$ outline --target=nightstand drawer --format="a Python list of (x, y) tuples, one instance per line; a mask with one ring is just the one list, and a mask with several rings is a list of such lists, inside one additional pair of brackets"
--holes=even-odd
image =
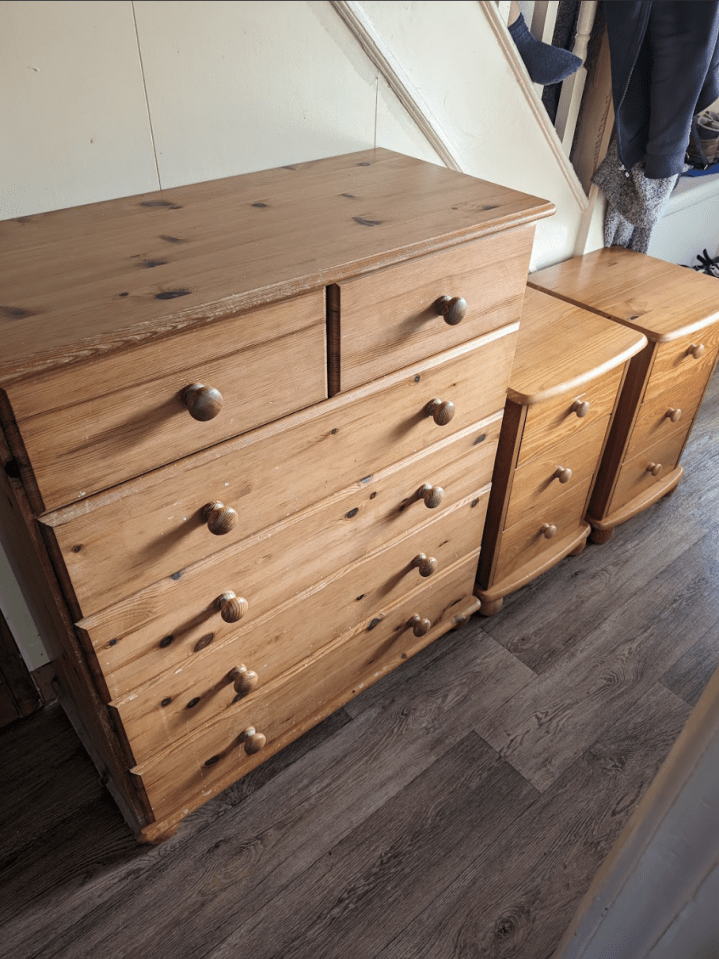
[[(186, 567), (355, 483), (366, 481), (373, 473), (418, 452), (471, 426), (482, 416), (502, 409), (517, 328), (507, 327), (409, 369), (242, 436), (128, 484), (41, 518), (57, 541), (80, 612), (74, 619), (89, 615), (165, 577), (181, 578)], [(210, 504), (223, 504), (208, 515), (203, 507)]]
[[(45, 508), (52, 509), (82, 499), (90, 494), (109, 487), (326, 398), (325, 313), (323, 294), (317, 292), (288, 301), (254, 310), (218, 325), (214, 324), (117, 355), (94, 359), (90, 366), (78, 365), (11, 386), (8, 394)], [(184, 398), (186, 389), (193, 385), (205, 387)]]
[[(476, 553), (386, 610), (380, 622), (374, 625), (375, 617), (363, 623), (348, 637), (342, 637), (311, 659), (306, 660), (271, 684), (258, 696), (250, 696), (231, 705), (217, 718), (179, 740), (162, 752), (131, 771), (140, 783), (157, 818), (173, 813), (199, 793), (209, 796), (217, 792), (338, 707), (442, 633), (452, 621), (473, 603), (472, 590), (476, 561)], [(242, 733), (250, 727), (266, 738), (266, 744), (257, 755), (247, 756), (242, 741)], [(417, 616), (417, 627), (409, 623)], [(415, 636), (415, 628), (424, 635)]]
[(690, 428), (706, 388), (706, 381), (702, 376), (683, 378), (641, 406), (628, 443), (624, 459), (629, 460), (638, 452), (651, 444), (662, 441), (681, 427)]
[(517, 463), (518, 467), (535, 457), (556, 447), (580, 432), (585, 433), (592, 423), (608, 418), (614, 408), (619, 384), (624, 374), (624, 367), (618, 366), (589, 383), (577, 393), (564, 393), (558, 399), (530, 406), (527, 413), (522, 442)]
[[(586, 480), (582, 484), (554, 499), (541, 510), (536, 510), (509, 529), (504, 530), (501, 535), (501, 545), (495, 575), (495, 582), (510, 575), (512, 571), (541, 555), (546, 550), (552, 548), (553, 540), (559, 540), (579, 528), (583, 516), (591, 480)], [(547, 536), (551, 529), (555, 530), (551, 536)]]
[(714, 366), (719, 348), (719, 323), (665, 343), (658, 343), (657, 354), (651, 369), (649, 382), (643, 400), (646, 403), (679, 381), (687, 382), (691, 380), (701, 382), (703, 387), (707, 382)]
[(515, 471), (510, 501), (503, 528), (508, 529), (531, 512), (545, 510), (558, 497), (591, 479), (595, 472), (610, 419), (606, 417), (592, 423), (553, 449), (543, 452)]
[(690, 423), (686, 425), (664, 439), (655, 443), (624, 462), (619, 472), (612, 500), (613, 508), (617, 509), (626, 504), (635, 497), (643, 493), (673, 470), (677, 464), (686, 440)]
[[(443, 350), (518, 320), (520, 316), (534, 231), (533, 225), (457, 246), (445, 251), (416, 259), (341, 284), (330, 291), (330, 303), (334, 302), (335, 323), (339, 319), (338, 351), (340, 374), (339, 388), (343, 391), (418, 361), (427, 354)], [(460, 304), (454, 305), (446, 320), (434, 306), (441, 296), (465, 300), (466, 309)]]

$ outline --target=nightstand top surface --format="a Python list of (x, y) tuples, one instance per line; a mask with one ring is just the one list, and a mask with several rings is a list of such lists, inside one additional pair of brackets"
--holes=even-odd
[(643, 333), (653, 342), (666, 342), (708, 326), (719, 320), (719, 284), (716, 278), (621, 247), (611, 247), (573, 258), (532, 274), (529, 279), (530, 285), (582, 306), (589, 308)]
[(508, 393), (510, 399), (522, 405), (534, 405), (579, 388), (593, 379), (623, 363), (646, 345), (647, 339), (643, 334), (557, 298), (528, 287), (526, 291), (517, 347)]

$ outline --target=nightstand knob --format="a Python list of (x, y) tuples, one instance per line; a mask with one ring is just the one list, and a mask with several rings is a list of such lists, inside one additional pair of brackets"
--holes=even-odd
[(256, 731), (254, 727), (248, 727), (239, 735), (240, 742), (244, 744), (245, 751), (249, 756), (262, 750), (266, 744), (266, 736)]
[(682, 414), (682, 410), (679, 408), (669, 408), (665, 415), (672, 423), (678, 422), (681, 418)]
[(696, 344), (692, 343), (687, 351), (687, 353), (697, 360), (704, 354), (705, 350), (705, 346), (702, 344)]
[(238, 515), (236, 511), (230, 507), (226, 507), (220, 502), (215, 502), (206, 505), (203, 510), (209, 531), (215, 535), (223, 535), (231, 531), (237, 523)]
[(426, 482), (418, 491), (417, 496), (424, 501), (427, 508), (433, 509), (439, 506), (443, 499), (444, 491), (441, 487), (433, 486)]
[(646, 471), (652, 474), (652, 476), (657, 477), (661, 474), (663, 468), (662, 464), (652, 462), (647, 466)]
[(235, 592), (229, 591), (220, 595), (216, 601), (217, 608), (219, 608), (222, 619), (228, 623), (233, 623), (237, 622), (245, 616), (248, 611), (249, 607), (247, 600), (241, 597), (237, 597)]
[(221, 393), (216, 389), (199, 384), (192, 384), (183, 391), (183, 399), (191, 416), (198, 421), (208, 421), (217, 416), (222, 408), (223, 400)]
[(466, 314), (468, 306), (467, 301), (460, 297), (451, 297), (444, 295), (435, 302), (434, 307), (437, 313), (443, 316), (446, 323), (450, 325), (457, 325), (463, 320)]
[(577, 416), (581, 418), (585, 417), (588, 413), (590, 408), (590, 403), (587, 401), (576, 400), (571, 407), (571, 412), (574, 412)]
[(239, 696), (245, 696), (257, 687), (259, 680), (257, 673), (249, 669), (243, 664), (232, 670), (229, 674), (229, 679), (233, 682), (235, 691)]
[(552, 524), (544, 523), (540, 530), (540, 534), (546, 538), (549, 539), (553, 538), (557, 532), (557, 527)]
[(431, 415), (437, 425), (442, 426), (446, 425), (453, 419), (455, 412), (455, 405), (450, 401), (442, 401), (438, 398), (433, 398), (425, 408), (427, 414)]
[(553, 478), (557, 478), (561, 484), (565, 484), (571, 480), (573, 473), (570, 468), (566, 468), (558, 467), (553, 475)]
[(412, 561), (412, 566), (418, 568), (419, 572), (422, 577), (430, 577), (435, 571), (438, 564), (436, 558), (430, 557), (423, 553), (419, 553)]
[(407, 625), (412, 628), (414, 635), (418, 637), (424, 636), (431, 629), (431, 623), (429, 619), (423, 618), (416, 614), (410, 618)]

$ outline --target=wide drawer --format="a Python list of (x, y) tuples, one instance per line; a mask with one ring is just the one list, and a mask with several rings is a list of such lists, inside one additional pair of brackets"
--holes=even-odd
[(620, 366), (589, 382), (581, 392), (563, 394), (554, 400), (532, 405), (528, 409), (517, 465), (518, 467), (544, 452), (550, 451), (581, 431), (586, 432), (592, 424), (609, 416), (614, 408), (620, 383), (624, 374), (624, 366)]
[(719, 322), (672, 341), (658, 344), (657, 351), (644, 398), (645, 403), (666, 390), (680, 379), (685, 380), (694, 379), (706, 384), (716, 361), (719, 348)]
[[(495, 583), (509, 575), (513, 570), (538, 557), (547, 549), (551, 549), (553, 540), (563, 538), (579, 527), (583, 516), (591, 480), (586, 480), (575, 488), (555, 498), (541, 510), (536, 510), (509, 529), (504, 530), (501, 535), (499, 549), (499, 557), (492, 582)], [(554, 527), (554, 533), (550, 538), (546, 536), (547, 527)]]
[(643, 403), (637, 416), (625, 454), (624, 459), (628, 460), (642, 449), (656, 442), (660, 442), (681, 427), (688, 430), (692, 424), (706, 387), (706, 380), (701, 376), (684, 376), (666, 390)]
[[(395, 466), (375, 474), (369, 482), (356, 485), (188, 568), (178, 581), (168, 577), (77, 624), (100, 687), (107, 699), (118, 697), (154, 676), (175, 666), (190, 665), (202, 649), (219, 646), (239, 625), (224, 621), (217, 598), (230, 589), (249, 604), (240, 625), (247, 625), (345, 565), (359, 561), (373, 550), (421, 525), (442, 516), (474, 490), (490, 482), (501, 418), (499, 414)], [(427, 486), (431, 488), (426, 500), (418, 493)]]
[[(130, 351), (93, 360), (91, 366), (78, 365), (12, 385), (7, 391), (45, 508), (51, 509), (77, 500), (314, 403), (326, 397), (325, 308), (322, 290), (289, 301), (263, 307), (199, 330), (182, 333)], [(221, 406), (212, 420), (195, 420), (183, 398), (187, 386), (200, 385), (220, 392)], [(197, 392), (195, 415), (210, 415), (218, 408)]]
[[(68, 592), (74, 591), (75, 619), (87, 616), (167, 576), (181, 578), (187, 566), (349, 486), (367, 480), (372, 474), (472, 425), (483, 416), (502, 409), (514, 349), (516, 324), (461, 346), (408, 369), (220, 445), (82, 503), (41, 517), (57, 545), (69, 575)], [(240, 517), (223, 535), (212, 535), (204, 514), (205, 505), (220, 502)], [(431, 400), (454, 403), (456, 412), (450, 422), (432, 417)]]
[[(445, 251), (415, 259), (341, 284), (330, 289), (330, 331), (338, 321), (339, 332), (330, 335), (330, 356), (339, 365), (339, 382), (334, 388), (346, 390), (519, 319), (521, 312), (534, 231), (533, 224), (457, 246)], [(466, 303), (466, 314), (454, 324), (447, 323), (435, 305), (443, 295), (449, 299), (462, 298)], [(463, 308), (455, 306), (447, 318), (452, 321), (459, 318)]]
[[(469, 553), (478, 554), (488, 495), (487, 487), (447, 515), (358, 562), (330, 574), (284, 606), (237, 631), (224, 642), (110, 704), (126, 734), (135, 763), (140, 762), (231, 706), (237, 698), (232, 672), (242, 667), (255, 674), (248, 698), (258, 698), (272, 680), (341, 635), (372, 622), (380, 623), (386, 609), (423, 583), (430, 583)], [(412, 563), (417, 559), (427, 562), (430, 575), (422, 576), (422, 569)]]
[(632, 458), (625, 461), (620, 469), (610, 506), (611, 512), (615, 512), (637, 496), (643, 493), (673, 470), (677, 464), (687, 436), (689, 423), (662, 440), (639, 452)]
[[(260, 696), (239, 700), (215, 719), (186, 736), (161, 753), (131, 771), (144, 791), (156, 817), (169, 816), (197, 794), (211, 795), (241, 776), (272, 752), (337, 708), (451, 627), (457, 614), (471, 604), (477, 554), (461, 561), (444, 575), (434, 578), (386, 611), (379, 623), (375, 623), (376, 616), (326, 648), (316, 657), (305, 660), (266, 688)], [(251, 727), (266, 737), (266, 747), (256, 756), (247, 756), (243, 746), (243, 733)], [(415, 616), (428, 621), (418, 628), (427, 632), (418, 637), (409, 621)]]
[(551, 450), (543, 452), (516, 470), (513, 478), (511, 497), (504, 524), (505, 530), (533, 511), (546, 509), (556, 498), (592, 478), (597, 467), (609, 422), (607, 418), (595, 421)]

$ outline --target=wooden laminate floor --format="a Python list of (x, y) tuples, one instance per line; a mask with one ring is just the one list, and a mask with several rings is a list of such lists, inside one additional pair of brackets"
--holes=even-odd
[(178, 835), (159, 847), (137, 846), (57, 705), (0, 736), (2, 791), (0, 798), (0, 953), (9, 959), (137, 958), (148, 959), (436, 959), (488, 957), (549, 958), (597, 868), (661, 764), (719, 659), (719, 608), (715, 600), (719, 547), (719, 376), (715, 376), (683, 459), (687, 475), (674, 495), (618, 529), (607, 545), (589, 547), (511, 598), (499, 614), (448, 635), (186, 820)]

